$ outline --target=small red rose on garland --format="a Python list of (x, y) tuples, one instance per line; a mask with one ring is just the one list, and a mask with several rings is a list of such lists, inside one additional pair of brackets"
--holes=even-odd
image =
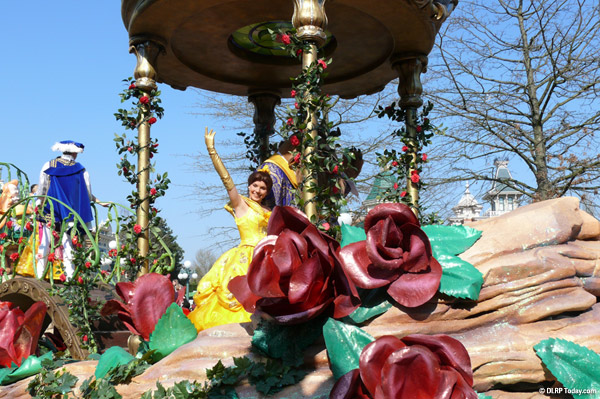
[(424, 162), (427, 161), (428, 155), (426, 154), (422, 154), (422, 159)]
[(0, 238), (1, 240), (5, 240), (7, 236), (7, 233), (0, 233)]
[(155, 188), (151, 188), (150, 191), (150, 195), (153, 196), (157, 194), (157, 190)]
[(19, 253), (16, 252), (10, 255), (10, 259), (14, 262), (15, 261), (19, 258)]
[(287, 119), (287, 124), (288, 126), (292, 126), (293, 124), (293, 117), (292, 119), (291, 117)]
[(324, 69), (328, 68), (327, 67), (327, 63), (324, 60), (320, 59), (317, 61), (319, 66), (320, 66)]
[(383, 336), (364, 347), (359, 360), (359, 368), (348, 372), (337, 381), (330, 394), (330, 398), (350, 398), (359, 399), (392, 398), (462, 399), (477, 399), (478, 395), (473, 388), (473, 376), (470, 359), (467, 351), (459, 341), (446, 335), (425, 335), (415, 334), (399, 339), (391, 335)]
[(141, 98), (140, 96), (139, 102), (142, 104), (148, 104), (150, 102), (150, 98), (147, 96), (142, 96)]
[(412, 182), (416, 184), (417, 183), (419, 183), (420, 179), (420, 177), (417, 170), (412, 170), (411, 173), (411, 177), (410, 177)]
[(13, 228), (13, 224), (14, 224), (12, 220), (10, 220), (6, 222), (6, 226), (8, 229), (12, 229)]
[(53, 252), (49, 254), (47, 258), (48, 262), (52, 263), (53, 262), (56, 260), (56, 256), (54, 252)]
[(139, 224), (135, 224), (133, 229), (136, 234), (140, 234), (142, 232), (142, 228)]
[(59, 280), (62, 282), (65, 282), (67, 279), (66, 275), (64, 273), (59, 276)]
[(297, 93), (296, 90), (291, 90), (291, 97), (295, 97)]
[(157, 118), (153, 117), (152, 117), (148, 119), (148, 124), (152, 125), (153, 124), (157, 122)]
[(367, 239), (346, 246), (340, 251), (345, 271), (358, 287), (368, 289), (387, 287), (387, 293), (402, 306), (413, 307), (422, 305), (432, 298), (438, 290), (442, 273), (441, 266), (433, 256), (429, 239), (420, 227), (420, 223), (410, 208), (406, 204), (386, 203), (375, 207), (367, 214), (364, 224)]
[[(300, 141), (296, 135), (292, 135), (290, 138), (290, 143), (294, 146), (298, 146), (300, 143)], [(292, 119), (290, 117), (290, 119), (288, 121)]]
[(280, 34), (282, 35), (278, 35), (278, 40), (284, 44), (285, 45), (289, 45), (291, 42), (290, 36), (287, 34)]
[(406, 145), (402, 147), (402, 151), (405, 152), (407, 152), (409, 148), (408, 149), (408, 145), (407, 147)]
[(31, 231), (33, 230), (33, 226), (31, 222), (28, 221), (25, 226), (26, 230)]
[(131, 90), (135, 89), (136, 87), (134, 83), (132, 83), (129, 87), (128, 89)]

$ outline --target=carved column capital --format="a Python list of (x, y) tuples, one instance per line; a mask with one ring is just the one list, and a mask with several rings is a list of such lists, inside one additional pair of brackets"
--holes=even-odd
[(158, 55), (164, 51), (163, 41), (160, 39), (143, 36), (135, 36), (130, 39), (130, 45), (129, 52), (135, 54), (137, 59), (137, 64), (134, 72), (134, 76), (136, 80), (136, 87), (146, 92), (149, 92), (157, 89), (156, 80), (157, 75), (156, 72), (155, 67)]
[(423, 101), (421, 95), (423, 90), (420, 78), (421, 73), (426, 72), (428, 59), (426, 55), (404, 54), (400, 54), (393, 56), (390, 60), (393, 68), (397, 71), (399, 79), (398, 91), (400, 95), (400, 106), (403, 108), (417, 108), (423, 105)]
[(310, 41), (315, 43), (320, 47), (326, 42), (326, 36), (325, 32), (328, 22), (324, 7), (325, 1), (327, 0), (294, 0), (294, 11), (292, 19), (293, 26), (296, 28), (298, 37), (302, 40)]

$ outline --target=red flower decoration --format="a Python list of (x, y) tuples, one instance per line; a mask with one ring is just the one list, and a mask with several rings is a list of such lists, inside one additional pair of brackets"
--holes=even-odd
[(300, 143), (300, 141), (296, 135), (292, 135), (290, 138), (290, 143), (294, 146), (298, 146)]
[(13, 262), (16, 261), (19, 257), (19, 253), (17, 252), (10, 254), (10, 258)]
[(407, 192), (406, 191), (402, 191), (400, 194), (400, 198), (401, 196), (402, 198), (406, 196), (407, 194)]
[(417, 398), (440, 399), (477, 399), (478, 395), (473, 389), (473, 376), (470, 359), (467, 351), (459, 341), (446, 335), (423, 335), (415, 334), (399, 339), (391, 335), (383, 336), (367, 345), (360, 355), (359, 368), (351, 371), (340, 378), (334, 386), (330, 394), (330, 398)]
[(299, 49), (296, 51), (296, 55), (299, 56), (303, 53), (303, 50), (301, 49)]
[(148, 124), (152, 125), (153, 124), (157, 122), (157, 118), (156, 117), (152, 117), (148, 119)]
[(367, 214), (364, 224), (367, 239), (345, 246), (340, 252), (346, 272), (358, 287), (369, 289), (387, 287), (388, 294), (402, 306), (415, 307), (424, 304), (434, 296), (439, 286), (442, 272), (441, 266), (433, 256), (428, 236), (421, 230), (419, 221), (407, 205), (387, 203), (378, 205)]
[(418, 133), (422, 132), (422, 126), (420, 125), (419, 124), (416, 128), (416, 130)]
[(61, 282), (65, 282), (67, 278), (65, 274), (64, 273), (60, 275), (59, 278)]
[(12, 228), (14, 223), (12, 222), (14, 221), (10, 220), (6, 222), (6, 226), (9, 230), (10, 229)]
[(7, 236), (7, 233), (0, 233), (0, 239), (5, 240)]
[(89, 269), (91, 266), (91, 262), (87, 261), (89, 262), (85, 262), (85, 267)]
[(406, 145), (402, 147), (402, 151), (405, 152), (409, 151), (408, 150), (408, 145), (407, 147)]
[(156, 143), (152, 145), (153, 148), (157, 148), (159, 145), (160, 144)]
[(425, 161), (427, 161), (428, 156), (426, 155), (428, 154), (423, 154), (422, 156), (422, 160)]
[(53, 262), (56, 260), (56, 256), (54, 252), (53, 252), (49, 254), (47, 258), (48, 262), (52, 263)]
[(85, 335), (83, 335), (82, 340), (83, 342), (87, 342), (88, 341), (88, 337), (87, 334)]
[(398, 183), (394, 183), (393, 188), (397, 190), (399, 186)]
[(25, 226), (25, 227), (28, 231), (32, 231), (33, 229), (32, 223), (28, 221)]
[(174, 302), (181, 304), (184, 298), (185, 288), (176, 293), (171, 282), (168, 277), (155, 273), (150, 273), (137, 278), (134, 283), (128, 282), (116, 283), (116, 292), (122, 298), (123, 302), (114, 299), (107, 301), (101, 311), (103, 317), (117, 312), (118, 317), (133, 334), (140, 335), (144, 340), (148, 340), (158, 321), (166, 311), (167, 308)]
[(291, 90), (291, 97), (295, 97), (297, 93), (296, 90)]
[(140, 103), (143, 104), (148, 104), (150, 102), (150, 98), (147, 96), (142, 96), (139, 100)]
[(291, 207), (275, 207), (269, 221), (266, 238), (259, 242), (255, 249), (253, 258), (246, 275), (236, 277), (230, 281), (228, 288), (248, 312), (262, 314), (280, 324), (296, 324), (304, 322), (326, 312), (332, 312), (335, 318), (347, 316), (359, 306), (360, 302), (356, 289), (343, 270), (339, 257), (339, 243), (316, 228), (301, 211)]
[(316, 62), (318, 62), (318, 66), (319, 65), (324, 69), (328, 68), (327, 67), (327, 63), (324, 60), (320, 59)]
[(281, 34), (280, 36), (279, 34), (277, 39), (281, 42), (286, 45), (289, 45), (291, 42), (290, 36), (287, 34)]
[(301, 153), (300, 155), (299, 153), (295, 155), (294, 158), (294, 163), (296, 163), (296, 164), (300, 162), (301, 157)]
[(339, 192), (339, 190), (335, 185), (332, 189), (333, 194), (338, 194)]
[(142, 232), (142, 228), (139, 224), (135, 224), (134, 227), (134, 231), (136, 234), (140, 234)]
[(395, 166), (393, 167), (398, 166), (398, 162), (397, 161), (393, 161), (392, 164), (392, 166)]
[(135, 84), (133, 83), (129, 86), (129, 90), (132, 90), (136, 88)]
[(83, 278), (80, 276), (78, 276), (78, 282), (79, 284), (83, 284)]
[(4, 302), (0, 301), (0, 336), (0, 367), (10, 367), (14, 363), (20, 366), (23, 360), (27, 359), (31, 354), (35, 354), (44, 319), (47, 311), (47, 307), (44, 302), (35, 302), (25, 313), (20, 309), (9, 302)]
[(150, 195), (154, 196), (155, 194), (156, 196), (157, 190), (155, 188), (151, 188), (150, 191)]
[(291, 118), (288, 118), (287, 123), (288, 126), (292, 126), (293, 124), (293, 118), (289, 117)]
[(117, 250), (115, 249), (111, 249), (108, 251), (108, 255), (111, 257), (116, 257), (117, 255)]
[(416, 171), (412, 171), (416, 173), (411, 173), (411, 181), (416, 184), (417, 183), (419, 183), (420, 179), (420, 177)]
[(300, 107), (298, 103), (296, 101), (294, 105), (295, 107), (295, 109), (299, 109)]
[(5, 269), (1, 267), (0, 268), (0, 276), (1, 276), (5, 273)]
[(335, 165), (332, 171), (333, 174), (337, 174), (339, 169), (338, 165)]

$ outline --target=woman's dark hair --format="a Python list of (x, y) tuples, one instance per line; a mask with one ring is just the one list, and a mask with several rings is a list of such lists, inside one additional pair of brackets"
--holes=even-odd
[(271, 190), (273, 182), (271, 177), (269, 173), (268, 172), (260, 171), (255, 171), (249, 176), (248, 181), (248, 186), (249, 186), (256, 181), (260, 181), (265, 183), (267, 187), (267, 193)]

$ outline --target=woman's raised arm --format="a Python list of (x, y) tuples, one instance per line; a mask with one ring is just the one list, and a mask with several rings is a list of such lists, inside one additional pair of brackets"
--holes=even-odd
[(228, 193), (231, 203), (233, 209), (236, 210), (236, 214), (239, 218), (242, 215), (237, 215), (237, 211), (242, 209), (239, 207), (244, 207), (245, 203), (238, 192), (232, 179), (215, 149), (214, 144), (214, 137), (216, 133), (211, 128), (210, 132), (207, 127), (205, 131), (205, 141), (208, 152), (215, 169), (219, 175)]

